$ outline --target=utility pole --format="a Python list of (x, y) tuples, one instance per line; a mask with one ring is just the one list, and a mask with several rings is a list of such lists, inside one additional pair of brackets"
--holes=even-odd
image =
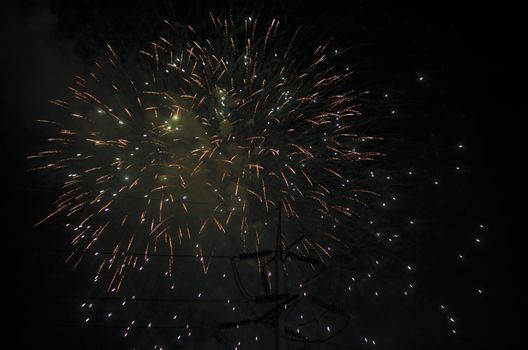
[[(285, 281), (283, 261), (282, 242), (281, 219), (281, 204), (279, 201), (278, 210), (278, 224), (276, 238), (275, 257), (275, 292), (277, 296), (285, 292)], [(276, 329), (275, 336), (276, 350), (284, 350), (284, 320), (283, 307), (280, 307), (277, 312), (275, 323)]]
[[(288, 293), (286, 288), (285, 263), (285, 258), (292, 259), (315, 266), (321, 263), (319, 259), (290, 251), (294, 247), (305, 238), (304, 234), (293, 241), (283, 249), (282, 246), (283, 241), (282, 232), (282, 206), (280, 202), (277, 207), (278, 213), (278, 227), (277, 225), (275, 248), (273, 252), (271, 249), (247, 253), (247, 252), (239, 254), (239, 260), (259, 259), (264, 257), (273, 255), (268, 261), (259, 267), (262, 274), (263, 288), (266, 294), (254, 297), (255, 304), (275, 303), (275, 306), (262, 314), (255, 319), (243, 319), (219, 324), (218, 329), (226, 329), (237, 328), (252, 324), (265, 324), (271, 321), (272, 324), (275, 328), (275, 350), (286, 350), (286, 341), (290, 340), (301, 341), (308, 341), (308, 337), (300, 332), (298, 328), (287, 328), (285, 320), (286, 314), (283, 310), (307, 298), (299, 298), (299, 294), (292, 294)], [(330, 302), (312, 295), (311, 302), (328, 311), (343, 316), (345, 311)], [(269, 294), (270, 290), (267, 266), (274, 263), (275, 267), (275, 273), (273, 293)], [(306, 292), (303, 297), (307, 297)]]

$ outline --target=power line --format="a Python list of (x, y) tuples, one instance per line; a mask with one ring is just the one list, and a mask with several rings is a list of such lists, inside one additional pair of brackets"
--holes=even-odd
[(244, 303), (251, 302), (253, 299), (240, 299), (218, 298), (160, 298), (138, 297), (134, 296), (130, 297), (122, 296), (102, 296), (80, 295), (57, 295), (51, 297), (58, 299), (92, 300), (111, 300), (124, 301), (147, 302), (153, 302), (170, 303), (174, 302), (191, 303), (222, 303), (226, 304), (237, 303)]
[(124, 325), (102, 324), (91, 324), (87, 322), (83, 324), (53, 324), (52, 326), (56, 327), (65, 328), (87, 328), (85, 327), (94, 328), (131, 329), (149, 329), (147, 328), (156, 329), (211, 329), (216, 328), (212, 326), (196, 325), (177, 326), (167, 325), (139, 325), (133, 324)]
[(180, 258), (227, 258), (225, 259), (239, 258), (239, 255), (219, 255), (187, 254), (173, 254), (153, 253), (149, 253), (141, 252), (143, 253), (133, 252), (120, 252), (98, 251), (91, 251), (69, 250), (52, 249), (48, 251), (50, 252), (62, 254), (71, 254), (73, 253), (87, 255), (91, 255), (98, 256), (96, 255), (111, 256), (141, 256), (149, 258), (150, 257), (157, 257)]

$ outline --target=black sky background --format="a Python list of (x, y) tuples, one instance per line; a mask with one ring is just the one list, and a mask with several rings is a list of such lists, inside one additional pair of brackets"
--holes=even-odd
[[(410, 143), (430, 145), (419, 164), (438, 171), (448, 184), (431, 200), (457, 208), (437, 214), (455, 221), (454, 225), (474, 231), (479, 222), (486, 223), (485, 244), (470, 266), (485, 292), (478, 302), (468, 302), (459, 314), (462, 324), (457, 340), (448, 342), (426, 334), (419, 334), (406, 348), (443, 349), (512, 349), (520, 337), (521, 327), (517, 320), (526, 304), (521, 295), (524, 231), (518, 224), (524, 212), (522, 174), (524, 163), (525, 116), (515, 107), (522, 104), (521, 53), (524, 43), (521, 31), (521, 10), (505, 2), (490, 4), (428, 3), (417, 6), (388, 5), (378, 2), (292, 1), (285, 4), (267, 4), (297, 23), (316, 29), (323, 37), (334, 36), (338, 44), (352, 48), (350, 55), (360, 67), (358, 80), (367, 79), (365, 86), (377, 92), (388, 91), (405, 120), (395, 132)], [(128, 1), (126, 5), (119, 3), (78, 1), (20, 2), (9, 1), (2, 4), (0, 19), (2, 83), (2, 173), (4, 188), (3, 265), (4, 318), (14, 342), (23, 348), (42, 347), (90, 349), (111, 347), (112, 334), (96, 339), (83, 329), (59, 329), (51, 325), (66, 311), (60, 301), (49, 297), (76, 282), (69, 279), (60, 259), (45, 252), (51, 247), (65, 247), (61, 234), (36, 230), (31, 225), (47, 212), (53, 195), (37, 174), (28, 174), (26, 157), (39, 148), (40, 141), (32, 120), (54, 113), (47, 100), (63, 95), (72, 75), (84, 71), (98, 54), (97, 46), (109, 41), (126, 45), (137, 23), (164, 15), (165, 2)], [(439, 244), (428, 258), (430, 263), (442, 260), (430, 273), (447, 281), (460, 270), (444, 262), (441, 256), (458, 250), (446, 240), (446, 245)], [(171, 7), (183, 18), (208, 9), (223, 7), (217, 2), (201, 2), (194, 6), (179, 2)], [(451, 181), (444, 170), (459, 163), (465, 167), (464, 181)], [(452, 299), (463, 305), (463, 297), (453, 295)], [(237, 3), (238, 7), (251, 7), (250, 2)], [(464, 143), (464, 151), (460, 152), (455, 147)], [(446, 284), (445, 292), (448, 296), (452, 286)], [(473, 283), (467, 281), (467, 289), (474, 289)], [(148, 40), (149, 33), (144, 33), (141, 40)], [(384, 345), (385, 349), (401, 348)]]

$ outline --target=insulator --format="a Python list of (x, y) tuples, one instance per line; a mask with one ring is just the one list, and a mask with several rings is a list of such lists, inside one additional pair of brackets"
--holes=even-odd
[(255, 259), (260, 257), (269, 256), (272, 254), (271, 250), (263, 250), (265, 251), (260, 251), (248, 253), (243, 253), (239, 254), (239, 259), (244, 260), (251, 259)]
[(224, 329), (237, 328), (241, 326), (249, 325), (251, 322), (251, 320), (249, 319), (245, 319), (237, 321), (219, 324), (218, 327), (220, 329)]
[(288, 293), (283, 293), (281, 294), (277, 294), (261, 296), (255, 298), (255, 303), (259, 304), (266, 303), (274, 302), (279, 301), (285, 299), (287, 299), (289, 295)]
[(321, 262), (318, 259), (302, 255), (291, 252), (287, 252), (286, 255), (291, 258), (297, 260), (309, 263), (313, 265), (317, 265)]
[(293, 330), (289, 328), (285, 328), (284, 330), (286, 334), (297, 338), (306, 339), (306, 337), (301, 333)]
[(342, 315), (344, 314), (344, 310), (338, 307), (333, 304), (322, 299), (314, 296), (312, 299), (312, 302), (329, 311), (337, 314)]

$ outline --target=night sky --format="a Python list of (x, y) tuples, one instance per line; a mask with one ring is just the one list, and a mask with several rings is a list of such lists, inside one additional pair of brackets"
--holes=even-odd
[[(4, 320), (14, 348), (122, 349), (153, 349), (156, 344), (165, 344), (166, 348), (199, 349), (234, 349), (233, 332), (223, 346), (218, 335), (200, 331), (183, 342), (170, 342), (180, 330), (162, 329), (153, 334), (141, 329), (140, 336), (123, 339), (123, 329), (114, 326), (88, 327), (83, 303), (103, 304), (110, 309), (122, 301), (110, 300), (108, 294), (88, 286), (93, 278), (93, 265), (83, 265), (74, 272), (64, 260), (70, 248), (62, 220), (34, 228), (34, 224), (49, 214), (53, 202), (60, 193), (60, 184), (51, 175), (27, 171), (35, 166), (26, 158), (40, 151), (47, 136), (34, 120), (48, 118), (58, 111), (48, 100), (66, 97), (74, 74), (89, 72), (95, 60), (101, 57), (107, 43), (126, 56), (145, 47), (159, 36), (164, 18), (182, 23), (199, 24), (208, 20), (208, 12), (249, 16), (260, 10), (263, 18), (279, 18), (290, 29), (302, 25), (316, 42), (333, 37), (336, 49), (344, 52), (335, 64), (355, 70), (351, 83), (356, 89), (372, 91), (365, 103), (366, 112), (381, 118), (367, 132), (386, 138), (382, 151), (389, 155), (381, 166), (391, 176), (402, 169), (413, 169), (418, 178), (401, 180), (394, 186), (405, 200), (401, 207), (387, 215), (410, 215), (418, 224), (401, 249), (401, 259), (412, 263), (416, 293), (407, 299), (380, 296), (380, 301), (362, 305), (363, 295), (351, 295), (360, 316), (334, 342), (289, 345), (295, 349), (510, 349), (519, 341), (521, 329), (518, 319), (526, 302), (521, 296), (524, 232), (520, 223), (523, 214), (521, 172), (523, 165), (523, 116), (516, 106), (522, 101), (521, 60), (522, 41), (520, 9), (505, 3), (473, 6), (443, 2), (410, 7), (360, 1), (306, 1), (266, 2), (262, 7), (248, 1), (214, 2), (127, 1), (121, 3), (104, 1), (5, 1), (1, 6), (3, 135), (2, 139), (4, 199), (3, 260)], [(137, 295), (149, 300), (129, 313), (162, 315), (174, 306), (164, 301), (157, 272), (148, 270), (149, 278), (137, 277), (120, 295)], [(194, 314), (194, 324), (220, 312), (212, 308)], [(368, 329), (376, 344), (362, 342), (359, 329)], [(249, 327), (240, 331), (270, 337), (273, 332)], [(190, 289), (208, 279), (186, 276)], [(179, 306), (192, 314), (196, 303), (179, 301)], [(400, 282), (391, 274), (381, 277), (389, 287)], [(115, 322), (122, 326), (135, 317), (127, 314)], [(260, 275), (244, 271), (246, 277), (260, 281)], [(449, 305), (449, 313), (442, 312), (439, 305)], [(323, 286), (317, 287), (320, 296), (327, 294)], [(244, 342), (239, 349), (252, 347)]]

